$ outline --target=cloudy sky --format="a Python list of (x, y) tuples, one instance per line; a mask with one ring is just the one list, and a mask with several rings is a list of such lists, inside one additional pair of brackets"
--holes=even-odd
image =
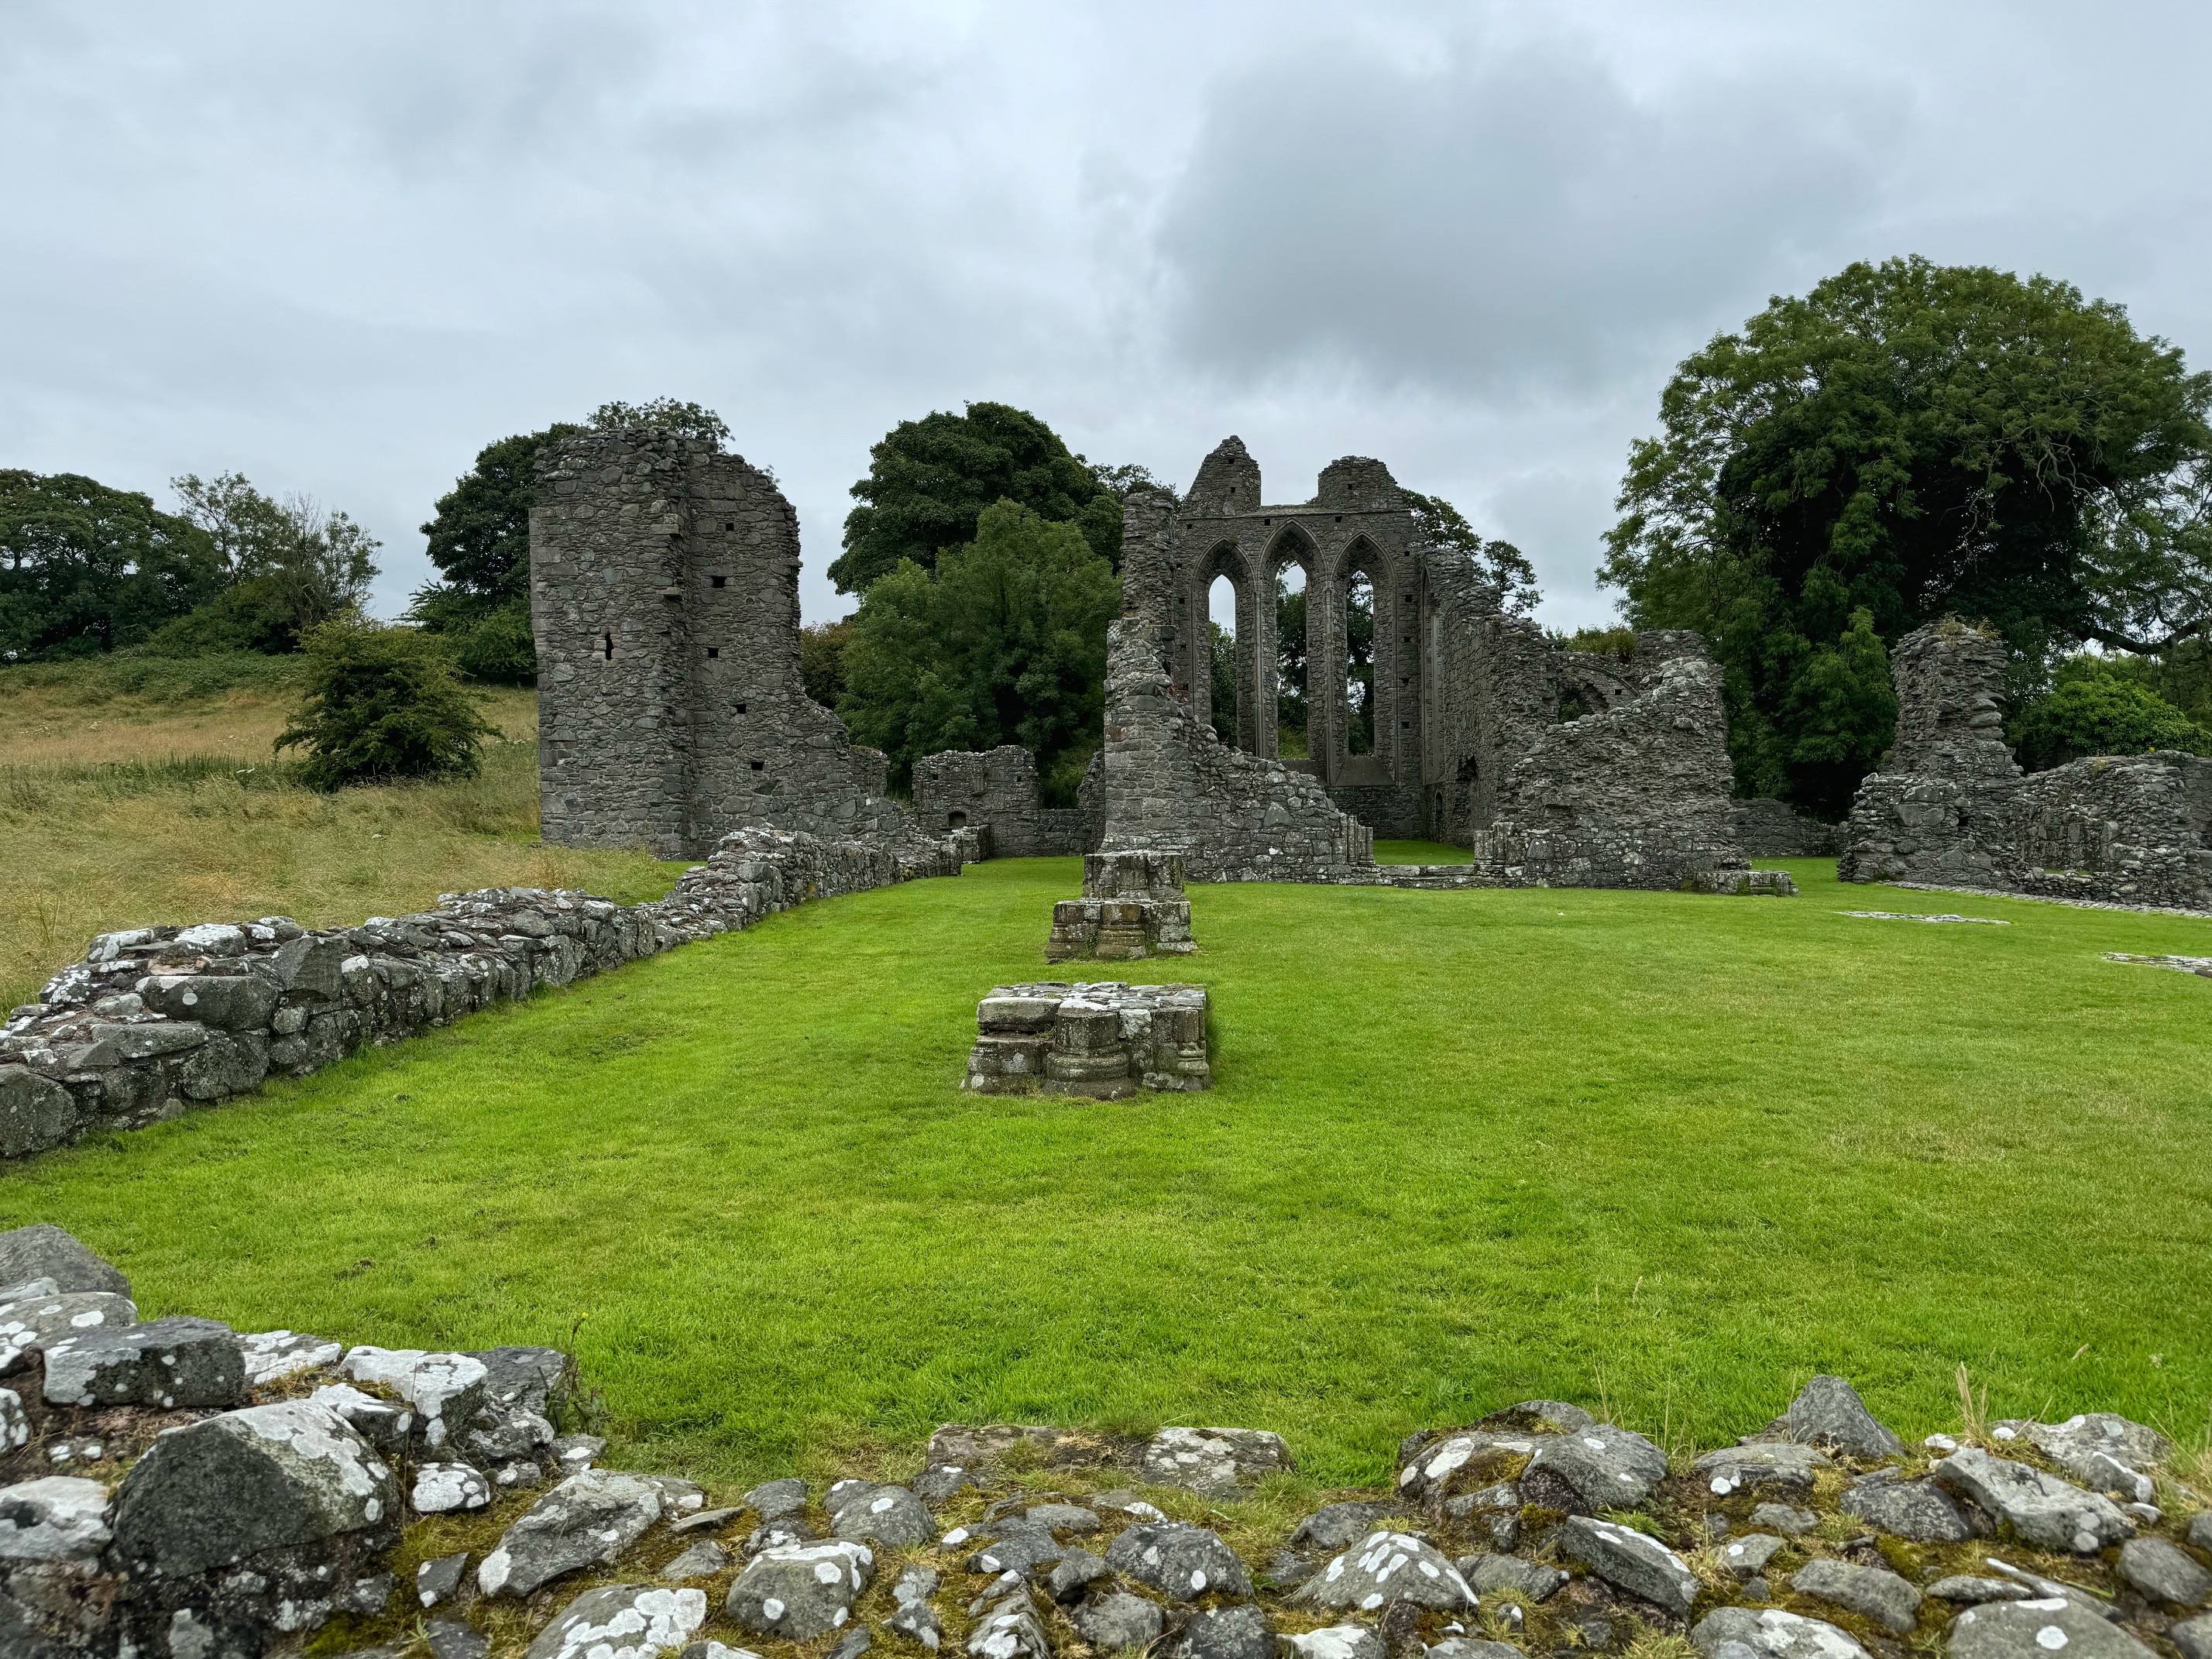
[(392, 613), (428, 573), (416, 527), (483, 443), (620, 398), (675, 395), (720, 409), (749, 459), (774, 466), (801, 513), (811, 617), (849, 608), (823, 577), (869, 445), (898, 419), (988, 398), (1034, 410), (1091, 459), (1141, 462), (1179, 484), (1223, 434), (1245, 438), (1278, 500), (1303, 500), (1331, 457), (1369, 453), (1532, 555), (1555, 625), (1604, 620), (1612, 607), (1591, 576), (1628, 442), (1649, 428), (1668, 368), (1709, 337), (1852, 260), (1909, 253), (2063, 276), (2212, 363), (2211, 9), (2199, 5), (1549, 0), (1537, 3), (0, 3), (0, 465), (84, 472), (166, 499), (172, 475), (228, 470), (353, 511), (385, 541), (379, 608)]

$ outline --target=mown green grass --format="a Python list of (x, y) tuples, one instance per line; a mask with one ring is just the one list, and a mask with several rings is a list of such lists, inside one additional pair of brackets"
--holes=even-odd
[[(913, 1448), (939, 1421), (1004, 1419), (1136, 1427), (1179, 1421), (1276, 1428), (1322, 1481), (1386, 1480), (1397, 1438), (1536, 1395), (1584, 1401), (1669, 1441), (1717, 1443), (1761, 1425), (1813, 1370), (1845, 1373), (1906, 1433), (1955, 1425), (1954, 1367), (1987, 1382), (1992, 1415), (2115, 1408), (2197, 1439), (2211, 1393), (2212, 1161), (2204, 1047), (2212, 981), (2101, 962), (2102, 950), (2212, 952), (2205, 922), (1837, 885), (1820, 861), (1793, 861), (1796, 900), (1571, 890), (1448, 892), (1273, 886), (1194, 888), (1198, 956), (1133, 971), (1212, 986), (1216, 1090), (1109, 1104), (957, 1093), (977, 996), (994, 981), (1038, 977), (1049, 901), (1075, 890), (1075, 860), (1030, 860), (826, 902), (178, 1122), (73, 1149), (0, 1174), (0, 1224), (58, 1221), (126, 1267), (146, 1307), (399, 1345), (573, 1344), (628, 1460), (731, 1481), (786, 1471), (811, 1455)], [(1964, 910), (2010, 919), (2005, 928), (1850, 920), (1839, 909)]]
[(1378, 863), (1391, 865), (1466, 865), (1473, 856), (1468, 849), (1446, 843), (1419, 840), (1376, 840), (1373, 854)]

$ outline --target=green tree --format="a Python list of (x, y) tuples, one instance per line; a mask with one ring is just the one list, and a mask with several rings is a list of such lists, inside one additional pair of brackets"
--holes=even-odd
[(1528, 616), (1541, 597), (1532, 563), (1516, 546), (1503, 540), (1483, 538), (1449, 501), (1401, 489), (1401, 495), (1420, 530), (1434, 546), (1462, 550), (1468, 555), (1483, 580), (1499, 590), (1504, 609), (1511, 614)]
[(428, 556), (445, 580), (422, 586), (414, 596), (410, 615), (428, 631), (448, 636), (461, 667), (473, 678), (499, 684), (529, 684), (535, 681), (536, 662), (529, 608), (529, 514), (535, 500), (537, 465), (546, 447), (582, 428), (558, 422), (544, 430), (501, 439), (479, 451), (471, 471), (434, 503), (433, 519), (421, 526)]
[(1209, 620), (1210, 640), (1209, 672), (1212, 728), (1222, 741), (1233, 746), (1237, 742), (1237, 691), (1234, 633)]
[(297, 649), (302, 631), (361, 606), (379, 569), (374, 557), (380, 544), (344, 512), (326, 510), (312, 498), (297, 493), (280, 499), (265, 495), (237, 472), (205, 480), (191, 474), (172, 480), (185, 519), (205, 533), (219, 556), (226, 585), (221, 593), (149, 641), (149, 648), (164, 655), (191, 656), (229, 649), (283, 654)]
[(963, 415), (940, 411), (900, 423), (872, 449), (869, 473), (850, 490), (859, 502), (845, 520), (842, 552), (829, 570), (841, 592), (862, 592), (904, 559), (931, 571), (943, 550), (974, 542), (981, 514), (997, 501), (1009, 501), (1029, 508), (1047, 522), (1075, 524), (1092, 551), (1119, 567), (1122, 493), (1151, 479), (1142, 468), (1107, 468), (1113, 488), (1036, 416), (1000, 403), (970, 403)]
[(1284, 758), (1304, 758), (1308, 754), (1308, 661), (1306, 644), (1307, 596), (1304, 587), (1291, 591), (1282, 571), (1278, 571), (1276, 596), (1277, 620), (1278, 754)]
[(1911, 259), (1851, 266), (1801, 298), (1783, 299), (1684, 362), (1661, 397), (1661, 434), (1633, 446), (1600, 580), (1622, 588), (1632, 623), (1703, 631), (1724, 667), (1737, 788), (1832, 811), (1845, 777), (1887, 744), (1887, 732), (1842, 730), (1837, 722), (1881, 718), (1865, 646), (1845, 641), (1863, 611), (1884, 644), (1947, 612), (1985, 618), (2006, 637), (2026, 690), (2060, 647), (2090, 639), (2132, 651), (2165, 647), (2212, 623), (2205, 482), (2212, 455), (2212, 379), (2188, 372), (2177, 349), (2135, 333), (2123, 310), (2057, 282)]
[(383, 625), (348, 615), (307, 629), (301, 642), (307, 660), (305, 700), (276, 746), (306, 750), (301, 775), (312, 787), (329, 791), (356, 783), (476, 774), (481, 741), (496, 732), (480, 714), (459, 678), (455, 665), (442, 642), (412, 627)]
[(909, 788), (914, 761), (930, 753), (1018, 743), (1032, 750), (1051, 793), (1064, 799), (1103, 730), (1107, 625), (1120, 610), (1120, 580), (1075, 525), (1048, 520), (1028, 507), (1006, 500), (982, 510), (972, 543), (943, 551), (933, 570), (904, 558), (869, 588), (854, 617), (842, 658), (847, 686), (838, 708), (855, 740), (882, 749), (890, 758), (895, 787)]
[(2025, 702), (2008, 733), (2022, 764), (2033, 771), (2044, 769), (2089, 756), (2141, 754), (2160, 749), (2201, 754), (2212, 752), (2212, 735), (2181, 710), (2111, 660), (2082, 654), (2059, 665), (2051, 691)]
[(139, 643), (163, 625), (216, 596), (226, 583), (222, 556), (205, 532), (187, 520), (161, 512), (145, 495), (113, 489), (80, 475), (42, 475), (21, 470), (0, 470), (0, 648), (17, 657), (54, 658), (89, 655)]
[(809, 698), (823, 707), (835, 710), (847, 687), (843, 655), (853, 634), (850, 617), (825, 623), (804, 625), (799, 632), (802, 680)]

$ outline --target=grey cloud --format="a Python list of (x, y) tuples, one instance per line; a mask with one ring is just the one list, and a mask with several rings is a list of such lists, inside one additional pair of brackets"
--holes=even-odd
[(1878, 87), (1808, 84), (1787, 75), (1691, 79), (1638, 96), (1585, 47), (1557, 40), (1494, 49), (1462, 44), (1433, 66), (1410, 66), (1375, 52), (1316, 44), (1241, 74), (1217, 88), (1192, 158), (1164, 214), (1159, 247), (1176, 283), (1176, 340), (1195, 362), (1239, 376), (1318, 362), (1385, 384), (1413, 380), (1498, 394), (1536, 386), (1555, 394), (1613, 376), (1659, 340), (1711, 316), (1716, 291), (1751, 292), (1807, 244), (1830, 246), (1869, 216), (1888, 155), (1910, 125), (1900, 94)]

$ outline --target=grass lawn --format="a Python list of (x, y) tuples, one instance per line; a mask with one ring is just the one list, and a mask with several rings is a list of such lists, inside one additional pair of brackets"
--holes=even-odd
[(1442, 842), (1418, 840), (1376, 840), (1373, 854), (1377, 863), (1388, 865), (1466, 865), (1473, 858), (1469, 849)]
[[(1038, 977), (1049, 902), (1076, 890), (1078, 863), (1024, 860), (817, 905), (226, 1106), (0, 1170), (0, 1224), (58, 1221), (125, 1267), (145, 1307), (398, 1345), (573, 1344), (625, 1459), (734, 1481), (919, 1442), (939, 1421), (1001, 1419), (1134, 1427), (1175, 1422), (1274, 1427), (1322, 1482), (1385, 1480), (1398, 1437), (1536, 1395), (1589, 1402), (1668, 1441), (1717, 1443), (1758, 1426), (1815, 1370), (1842, 1371), (1908, 1435), (1955, 1424), (1954, 1367), (1988, 1382), (1992, 1415), (2119, 1409), (2197, 1442), (2212, 1396), (2212, 1129), (2204, 1058), (2212, 981), (2100, 962), (2100, 950), (2208, 952), (2208, 923), (1837, 885), (1825, 860), (1789, 862), (1806, 893), (1793, 901), (1576, 890), (1444, 892), (1257, 885), (1194, 888), (1198, 956), (1138, 971), (1213, 987), (1217, 1089), (1112, 1104), (957, 1093), (977, 996), (994, 981)], [(2006, 917), (2008, 927), (1850, 920), (1839, 908), (1953, 910)]]

